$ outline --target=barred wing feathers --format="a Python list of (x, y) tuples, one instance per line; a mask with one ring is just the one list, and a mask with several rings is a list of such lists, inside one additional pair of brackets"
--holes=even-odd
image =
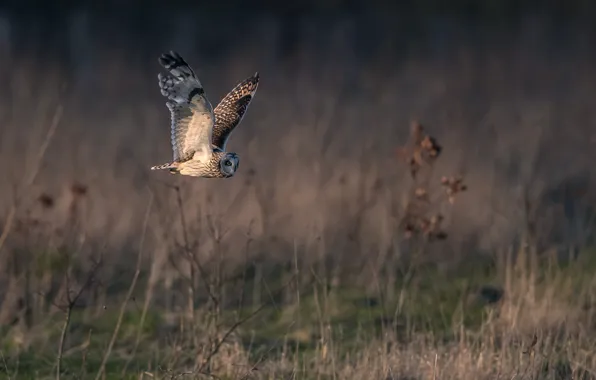
[(214, 110), (215, 121), (214, 123), (212, 141), (214, 145), (225, 151), (225, 146), (233, 130), (242, 120), (258, 87), (259, 81), (259, 72), (237, 84), (221, 101)]

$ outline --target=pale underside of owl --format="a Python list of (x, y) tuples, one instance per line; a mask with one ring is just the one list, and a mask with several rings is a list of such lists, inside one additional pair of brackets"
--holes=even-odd
[(173, 162), (151, 167), (151, 170), (165, 169), (174, 174), (208, 178), (228, 178), (233, 176), (239, 167), (239, 156), (235, 153), (226, 151), (226, 144), (233, 130), (242, 120), (258, 87), (259, 79), (258, 72), (236, 85), (221, 101), (214, 109), (211, 105), (199, 80), (192, 69), (178, 53), (171, 51), (159, 57), (159, 63), (170, 73), (165, 75), (159, 74), (158, 77), (161, 94), (168, 99), (166, 105), (171, 115), (171, 141), (173, 152)]

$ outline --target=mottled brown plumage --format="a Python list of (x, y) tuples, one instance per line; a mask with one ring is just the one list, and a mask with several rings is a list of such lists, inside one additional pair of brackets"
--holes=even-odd
[(178, 53), (172, 51), (161, 56), (158, 61), (171, 75), (158, 74), (159, 84), (162, 95), (168, 98), (166, 104), (171, 114), (171, 140), (174, 162), (151, 167), (152, 170), (166, 169), (175, 174), (209, 178), (227, 178), (233, 176), (239, 165), (238, 154), (225, 151), (225, 145), (235, 127), (240, 123), (258, 87), (259, 77), (257, 73), (238, 84), (232, 91), (225, 96), (214, 110), (200, 82), (192, 69)]
[(259, 81), (259, 74), (255, 73), (254, 75), (246, 79), (240, 83), (224, 97), (214, 110), (215, 120), (212, 139), (213, 144), (224, 151), (226, 143), (235, 127), (240, 123), (249, 106), (252, 99), (257, 89)]

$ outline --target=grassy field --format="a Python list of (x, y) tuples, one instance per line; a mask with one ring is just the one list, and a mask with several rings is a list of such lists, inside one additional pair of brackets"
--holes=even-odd
[[(555, 249), (537, 250), (537, 238), (529, 220), (521, 241), (493, 254), (471, 255), (458, 261), (438, 259), (432, 251), (444, 249), (449, 239), (449, 228), (441, 226), (446, 213), (472, 190), (461, 176), (433, 178), (435, 167), (445, 153), (443, 146), (420, 125), (413, 122), (409, 142), (400, 148), (394, 161), (409, 173), (412, 185), (395, 222), (395, 244), (388, 254), (344, 264), (325, 254), (315, 261), (304, 255), (305, 247), (295, 244), (290, 259), (271, 264), (269, 256), (250, 255), (252, 245), (260, 244), (247, 233), (244, 264), (226, 265), (228, 252), (222, 250), (225, 233), (208, 215), (206, 233), (188, 225), (181, 189), (173, 188), (183, 237), (160, 264), (143, 265), (147, 249), (147, 234), (154, 198), (150, 199), (142, 224), (139, 245), (129, 254), (128, 268), (105, 267), (117, 263), (94, 248), (84, 260), (80, 256), (85, 236), (77, 236), (81, 223), (79, 211), (87, 203), (88, 190), (80, 185), (71, 187), (65, 233), (31, 216), (6, 221), (14, 240), (30, 248), (24, 252), (17, 244), (9, 262), (8, 292), (0, 317), (4, 318), (1, 346), (3, 373), (10, 379), (76, 378), (117, 379), (127, 378), (308, 379), (596, 379), (594, 315), (596, 255), (588, 248), (566, 252)], [(205, 259), (193, 241), (195, 236), (209, 236), (211, 255)], [(57, 203), (50, 195), (41, 194), (36, 206), (51, 214)], [(313, 237), (308, 250), (320, 250), (322, 237)], [(153, 275), (167, 269), (175, 270), (158, 282)], [(356, 248), (360, 241), (348, 234), (344, 240)], [(51, 242), (63, 233), (61, 246)], [(272, 237), (267, 246), (276, 244)]]
[[(145, 308), (143, 292), (119, 304), (72, 308), (62, 350), (60, 344), (66, 318), (64, 312), (55, 311), (27, 329), (23, 321), (4, 328), (2, 343), (4, 375), (18, 380), (54, 377), (60, 350), (62, 378), (95, 378), (101, 367), (108, 379), (132, 378), (311, 379), (512, 379), (591, 379), (595, 377), (594, 293), (596, 289), (593, 276), (596, 263), (587, 251), (572, 263), (560, 264), (554, 259), (538, 266), (530, 253), (520, 252), (502, 261), (468, 264), (444, 274), (431, 265), (416, 268), (407, 281), (399, 275), (391, 296), (388, 291), (367, 292), (359, 288), (335, 287), (312, 272), (296, 271), (285, 287), (277, 288), (263, 280), (260, 289), (264, 300), (261, 304), (223, 307), (206, 300), (198, 301), (191, 320), (189, 313), (177, 313), (151, 305)], [(254, 277), (246, 279), (246, 288), (254, 288)]]
[[(289, 38), (280, 21), (269, 15), (233, 21), (247, 32), (242, 38), (217, 17), (160, 14), (127, 23), (108, 23), (79, 11), (50, 32), (42, 44), (36, 28), (18, 27), (0, 13), (0, 71), (0, 114), (0, 161), (4, 163), (0, 195), (0, 379), (371, 379), (392, 380), (596, 379), (596, 281), (594, 162), (596, 80), (590, 35), (579, 24), (555, 39), (548, 25), (536, 18), (496, 34), (471, 32), (450, 18), (417, 23), (415, 39), (396, 32), (394, 19), (345, 19), (308, 18), (293, 24)], [(258, 93), (228, 146), (242, 161), (236, 177), (223, 181), (200, 181), (147, 170), (171, 158), (167, 111), (157, 86), (158, 54), (175, 48), (194, 66), (214, 104), (237, 82), (258, 70), (262, 77)], [(204, 26), (218, 36), (217, 44), (201, 32)], [(155, 24), (167, 27), (168, 33), (150, 32)], [(283, 39), (295, 40), (289, 49)]]

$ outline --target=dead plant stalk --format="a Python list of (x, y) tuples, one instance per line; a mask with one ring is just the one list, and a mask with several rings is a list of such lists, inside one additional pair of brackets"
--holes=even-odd
[(142, 258), (144, 250), (144, 244), (146, 235), (146, 231), (150, 213), (153, 202), (153, 196), (151, 193), (145, 216), (140, 244), (138, 252), (135, 273), (127, 293), (126, 297), (121, 306), (117, 322), (108, 346), (104, 355), (99, 369), (95, 378), (95, 380), (99, 380), (102, 376), (105, 370), (106, 363), (110, 356), (122, 323), (122, 320), (128, 303), (134, 290), (140, 273)]

